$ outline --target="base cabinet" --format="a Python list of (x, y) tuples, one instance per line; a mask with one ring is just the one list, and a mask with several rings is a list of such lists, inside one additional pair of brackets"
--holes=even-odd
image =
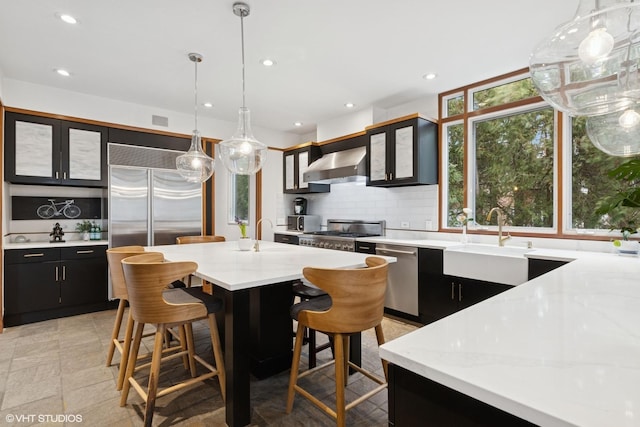
[(443, 250), (422, 248), (419, 251), (419, 312), (420, 321), (427, 324), (447, 316), (491, 297), (512, 288), (512, 286), (508, 285), (451, 276), (443, 275)]
[(299, 244), (299, 238), (297, 235), (293, 235), (278, 233), (274, 233), (274, 241), (278, 243), (283, 243), (297, 245)]
[(94, 311), (104, 310), (110, 307), (107, 292), (107, 275), (106, 246), (82, 246), (78, 247), (5, 250), (5, 312), (4, 322), (6, 326), (11, 326)]
[(389, 426), (455, 426), (459, 427), (476, 426), (534, 426), (534, 424), (426, 378), (390, 363), (388, 394)]

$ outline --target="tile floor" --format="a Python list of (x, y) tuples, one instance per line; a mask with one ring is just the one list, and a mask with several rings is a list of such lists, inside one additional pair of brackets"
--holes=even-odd
[[(0, 336), (0, 425), (28, 426), (33, 425), (74, 426), (141, 426), (144, 406), (140, 397), (132, 389), (126, 407), (119, 407), (120, 394), (115, 388), (119, 355), (117, 351), (112, 366), (105, 367), (106, 355), (116, 310), (112, 310), (52, 320), (5, 329)], [(332, 419), (302, 397), (296, 396), (293, 413), (286, 415), (285, 409), (288, 380), (288, 371), (264, 380), (252, 380), (252, 426), (328, 426), (335, 425)], [(216, 378), (158, 399), (153, 424), (159, 426), (224, 426), (225, 412)], [(382, 392), (348, 412), (347, 425), (352, 426), (387, 426), (387, 394)], [(334, 385), (332, 378), (333, 369), (329, 368), (304, 379), (300, 382), (313, 392), (331, 399)], [(382, 374), (373, 330), (363, 334), (363, 366)], [(197, 352), (213, 363), (206, 324), (202, 323), (194, 327)], [(415, 329), (412, 325), (386, 318), (383, 324), (386, 339), (390, 340)], [(348, 401), (372, 388), (374, 384), (357, 374), (350, 378), (347, 393)], [(162, 366), (161, 380), (168, 383), (185, 377), (186, 373), (179, 360)], [(330, 360), (331, 352), (327, 350), (317, 355), (319, 363)], [(306, 367), (306, 345), (303, 349), (303, 367)], [(151, 348), (151, 337), (144, 340), (147, 348)], [(82, 417), (82, 423), (74, 422), (74, 416)], [(144, 379), (144, 372), (135, 374)]]

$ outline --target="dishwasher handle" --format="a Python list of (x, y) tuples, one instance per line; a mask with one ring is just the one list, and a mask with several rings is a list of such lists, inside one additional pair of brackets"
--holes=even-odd
[(415, 256), (416, 255), (416, 251), (406, 251), (391, 249), (380, 248), (376, 247), (376, 252), (386, 252), (398, 254), (409, 255)]

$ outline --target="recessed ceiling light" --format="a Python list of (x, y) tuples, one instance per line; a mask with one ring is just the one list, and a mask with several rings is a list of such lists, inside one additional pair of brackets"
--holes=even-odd
[(351, 103), (352, 102), (348, 102), (343, 105), (347, 108), (351, 108), (355, 107), (355, 104)]
[(268, 59), (263, 59), (260, 61), (262, 65), (263, 65), (266, 67), (271, 67), (275, 65), (276, 63), (276, 61), (266, 58)]
[(56, 69), (55, 71), (60, 75), (67, 77), (71, 76), (70, 75), (70, 74), (67, 70), (61, 69)]
[(69, 24), (75, 24), (78, 22), (76, 18), (68, 14), (58, 14), (57, 16), (63, 21)]
[(213, 106), (214, 105), (210, 102), (207, 102), (203, 103), (203, 106), (207, 108), (212, 108)]
[(431, 80), (436, 78), (437, 76), (437, 74), (433, 73), (428, 73), (422, 76), (426, 80)]
[(294, 126), (299, 127), (300, 127), (304, 124), (301, 122), (294, 122)]

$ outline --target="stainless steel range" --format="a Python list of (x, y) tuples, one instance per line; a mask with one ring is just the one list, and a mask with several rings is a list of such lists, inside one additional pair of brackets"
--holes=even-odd
[(337, 219), (331, 219), (327, 221), (327, 230), (303, 234), (299, 236), (299, 245), (354, 252), (356, 238), (379, 236), (384, 235), (385, 227), (385, 221), (335, 220)]

